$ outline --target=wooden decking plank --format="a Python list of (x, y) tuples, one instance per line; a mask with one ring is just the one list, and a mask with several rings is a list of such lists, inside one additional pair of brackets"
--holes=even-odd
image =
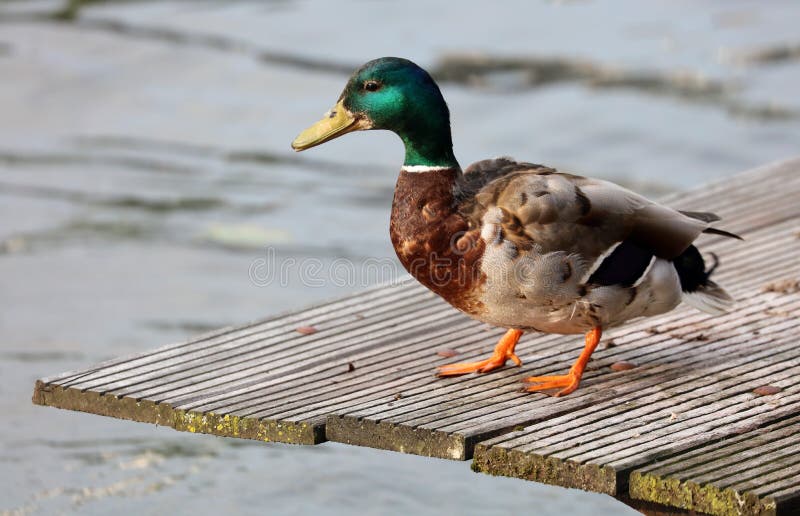
[[(780, 425), (784, 421), (779, 421), (777, 425), (771, 425), (769, 435), (762, 432), (756, 434), (748, 433), (748, 440), (744, 442), (740, 439), (728, 439), (712, 445), (703, 446), (700, 450), (704, 454), (700, 457), (692, 453), (678, 455), (672, 465), (672, 472), (666, 472), (659, 462), (655, 467), (644, 470), (657, 469), (660, 474), (669, 474), (682, 480), (689, 479), (707, 481), (722, 479), (725, 475), (725, 469), (733, 467), (732, 473), (750, 472), (739, 467), (744, 459), (770, 453), (775, 450), (780, 451), (796, 442), (798, 430), (796, 426), (787, 428)], [(795, 421), (794, 425), (798, 424), (796, 418), (790, 418)], [(767, 435), (769, 440), (763, 440)]]
[[(334, 367), (347, 372), (348, 362), (344, 361), (340, 365), (314, 361), (306, 367), (302, 367), (287, 374), (274, 376), (270, 375), (263, 378), (246, 379), (235, 382), (223, 389), (216, 390), (203, 396), (179, 401), (182, 407), (210, 409), (212, 407), (224, 408), (225, 410), (239, 408), (243, 403), (248, 404), (255, 399), (262, 399), (260, 395), (265, 387), (274, 386), (283, 387), (282, 380), (297, 380), (302, 384), (302, 379), (312, 373), (324, 372)], [(363, 336), (363, 355), (347, 355), (348, 359), (369, 357), (374, 356), (374, 351), (379, 351), (382, 345), (391, 345), (395, 343), (420, 342), (420, 336), (425, 334), (424, 325), (431, 322), (442, 321), (454, 321), (454, 316), (446, 312), (439, 311), (436, 318), (416, 319), (411, 319), (404, 325), (399, 325), (383, 330), (379, 333), (371, 335), (367, 334)], [(408, 331), (408, 335), (403, 336), (403, 330)]]
[(693, 208), (705, 210), (713, 210), (726, 215), (736, 213), (736, 204), (727, 202), (734, 196), (742, 198), (755, 191), (762, 195), (765, 191), (782, 191), (785, 185), (794, 185), (798, 177), (797, 171), (800, 167), (800, 158), (793, 158), (782, 161), (766, 164), (725, 179), (711, 182), (689, 191), (671, 193), (663, 197), (662, 202), (685, 209)]
[[(275, 375), (290, 373), (298, 369), (298, 363), (307, 368), (351, 358), (356, 353), (370, 348), (370, 336), (375, 335), (376, 339), (392, 334), (392, 328), (402, 328), (409, 331), (447, 319), (450, 314), (441, 310), (431, 310), (439, 304), (431, 300), (426, 303), (419, 303), (405, 306), (401, 316), (393, 316), (381, 313), (373, 314), (355, 322), (356, 326), (332, 332), (321, 326), (317, 327), (317, 333), (310, 335), (299, 335), (288, 340), (292, 344), (276, 353), (273, 348), (277, 347), (271, 342), (259, 342), (255, 344), (198, 356), (183, 362), (162, 367), (154, 374), (131, 375), (119, 380), (92, 387), (110, 393), (137, 397), (161, 397), (184, 385), (186, 380), (195, 381), (205, 375), (224, 374), (223, 368), (230, 368), (241, 373), (244, 367), (269, 371)], [(382, 316), (387, 322), (388, 327), (380, 325)]]
[[(723, 219), (717, 224), (724, 227), (733, 224), (732, 231), (760, 227), (764, 224), (765, 218), (756, 219), (756, 217), (772, 217), (778, 221), (784, 209), (773, 210), (774, 205), (786, 206), (791, 197), (800, 187), (800, 180), (795, 171), (792, 175), (776, 176), (747, 184), (728, 183), (720, 182), (717, 189), (696, 190), (694, 196), (691, 192), (685, 195), (678, 194), (672, 199), (667, 200), (666, 204), (683, 209), (696, 209), (715, 212)], [(763, 210), (763, 206), (770, 206), (770, 210)], [(743, 212), (749, 217), (742, 217)]]
[[(723, 364), (703, 370), (708, 374), (725, 375), (727, 379), (713, 383), (699, 377), (688, 381), (685, 376), (666, 382), (661, 391), (656, 388), (652, 391), (663, 396), (647, 399), (646, 403), (635, 412), (632, 406), (624, 407), (624, 417), (638, 417), (637, 424), (633, 429), (637, 432), (642, 424), (650, 420), (649, 416), (666, 408), (690, 408), (687, 404), (697, 404), (702, 405), (704, 400), (713, 401), (707, 396), (712, 393), (717, 397), (726, 395), (729, 391), (738, 392), (743, 389), (748, 389), (748, 385), (758, 385), (763, 373), (782, 371), (787, 365), (783, 363), (777, 363), (763, 370), (753, 371), (746, 357), (738, 357), (734, 360), (726, 357), (735, 367)], [(619, 417), (620, 411), (613, 406), (609, 411), (609, 418), (603, 418), (594, 429), (591, 422), (583, 419), (560, 423), (554, 433), (556, 440), (542, 439), (543, 435), (537, 427), (536, 442), (531, 445), (522, 445), (525, 451), (535, 451), (547, 448), (548, 452), (555, 455), (561, 449), (565, 449), (575, 454), (579, 450), (574, 445), (573, 438), (586, 437), (580, 430), (592, 430), (590, 443), (594, 448), (603, 445), (603, 436), (610, 436), (614, 439), (625, 439), (619, 431), (625, 429), (624, 421), (616, 421), (614, 417)], [(790, 360), (796, 356), (793, 350), (785, 348), (793, 345), (789, 339), (774, 355), (775, 359)], [(670, 400), (679, 396), (684, 405), (661, 405), (654, 402), (663, 399)], [(641, 397), (632, 399), (625, 398), (626, 402), (640, 401)], [(713, 391), (715, 385), (719, 386), (719, 390)], [(616, 423), (623, 423), (621, 428)]]
[(705, 484), (712, 483), (722, 488), (730, 488), (738, 490), (755, 488), (754, 480), (760, 490), (779, 488), (786, 484), (796, 484), (800, 466), (797, 459), (800, 452), (800, 442), (796, 438), (784, 441), (782, 446), (776, 449), (760, 448), (758, 454), (742, 456), (742, 460), (737, 464), (729, 465), (693, 479), (696, 482)]
[[(358, 370), (360, 374), (353, 377), (353, 382), (363, 383), (371, 378), (378, 380), (377, 385), (381, 385), (380, 380), (388, 376), (401, 378), (406, 376), (407, 369), (393, 368), (393, 370), (382, 374), (373, 371), (380, 371), (382, 362), (375, 361), (375, 367), (371, 368), (367, 367)], [(414, 360), (414, 364), (419, 364), (424, 365), (424, 377), (432, 377), (432, 370), (430, 366), (431, 362), (435, 357), (432, 358), (433, 350), (429, 349), (425, 349), (423, 344), (422, 350), (418, 351), (416, 355), (412, 357)], [(482, 340), (474, 337), (474, 331), (473, 336), (474, 346), (479, 346), (483, 345)], [(417, 366), (407, 364), (403, 364), (403, 357), (398, 359), (400, 364), (409, 367), (413, 370)], [(365, 371), (373, 373), (366, 377), (361, 375)], [(440, 341), (448, 344), (452, 339)], [(468, 326), (472, 326), (475, 324), (469, 321)], [(257, 394), (257, 392), (252, 392), (251, 394)], [(390, 363), (394, 365), (390, 358)]]
[(729, 462), (737, 462), (740, 453), (763, 446), (770, 448), (773, 444), (794, 436), (798, 433), (796, 426), (800, 424), (800, 415), (783, 420), (780, 420), (763, 428), (755, 429), (735, 437), (715, 443), (708, 444), (700, 448), (647, 465), (636, 470), (640, 473), (657, 471), (659, 475), (669, 475), (683, 480), (697, 474), (705, 473)]
[[(394, 380), (407, 377), (418, 368), (414, 366), (415, 362), (429, 364), (436, 354), (430, 346), (446, 345), (455, 339), (472, 340), (477, 344), (481, 341), (474, 336), (474, 325), (470, 323), (445, 327), (434, 333), (428, 335), (427, 345), (414, 335), (414, 345), (406, 347), (407, 343), (404, 339), (394, 346), (380, 349), (371, 354), (362, 355), (357, 358), (359, 376), (339, 378), (340, 365), (311, 378), (298, 373), (284, 382), (278, 380), (258, 391), (269, 395), (270, 402), (267, 406), (289, 411), (294, 406), (306, 407), (310, 409), (312, 404), (325, 402), (352, 389), (359, 390), (366, 389), (372, 379)], [(170, 393), (166, 401), (180, 405), (188, 403), (193, 398), (182, 398), (190, 393), (191, 386)], [(392, 353), (393, 349), (402, 350), (385, 360), (380, 353)], [(216, 385), (211, 384), (210, 388), (200, 388), (199, 392), (208, 391)]]
[[(644, 419), (642, 426), (616, 425), (613, 420), (608, 421), (606, 437), (598, 439), (596, 428), (588, 426), (583, 434), (577, 432), (573, 438), (565, 440), (558, 434), (558, 425), (550, 429), (558, 443), (548, 446), (547, 437), (538, 435), (536, 426), (525, 428), (523, 437), (504, 436), (495, 443), (491, 440), (479, 445), (476, 450), (476, 467), (494, 474), (513, 474), (525, 469), (525, 478), (543, 481), (552, 481), (572, 487), (582, 487), (576, 484), (593, 478), (607, 493), (617, 495), (623, 487), (627, 473), (636, 466), (679, 451), (692, 448), (715, 437), (734, 434), (742, 429), (761, 424), (785, 415), (783, 411), (789, 406), (790, 413), (800, 410), (800, 389), (795, 378), (800, 371), (800, 366), (785, 368), (780, 364), (773, 383), (783, 386), (784, 391), (774, 399), (789, 399), (789, 405), (782, 407), (773, 407), (750, 392), (754, 384), (740, 388), (734, 376), (732, 392), (747, 391), (719, 400), (719, 396), (727, 396), (730, 391), (709, 392), (687, 404), (674, 406), (674, 410), (681, 415), (672, 422), (668, 409)], [(744, 373), (743, 380), (757, 379), (758, 375)], [(719, 407), (707, 404), (715, 400), (724, 402)], [(797, 353), (789, 353), (794, 362), (798, 363)], [(650, 408), (644, 405), (645, 413)]]
[[(145, 363), (156, 363), (171, 356), (179, 357), (194, 346), (204, 348), (209, 346), (209, 339), (227, 344), (232, 330), (209, 333), (195, 342), (166, 346), (154, 351), (107, 361), (104, 366), (95, 366), (77, 374), (63, 375), (65, 384), (37, 382), (34, 392), (34, 402), (120, 418), (171, 426), (179, 430), (196, 431), (254, 439), (311, 444), (324, 441), (324, 418), (313, 418), (297, 422), (280, 422), (251, 418), (241, 418), (229, 415), (205, 414), (175, 408), (167, 404), (145, 399), (139, 400), (130, 397), (104, 396), (99, 392), (83, 390), (69, 387), (70, 380), (77, 376), (82, 380), (103, 378)], [(405, 280), (395, 285), (380, 287), (344, 299), (322, 304), (309, 312), (322, 320), (307, 316), (308, 312), (299, 312), (248, 325), (240, 331), (246, 338), (262, 330), (275, 328), (280, 332), (286, 332), (294, 336), (295, 325), (306, 324), (310, 321), (329, 320), (352, 312), (352, 308), (362, 302), (369, 306), (373, 306), (382, 299), (392, 301), (399, 290), (401, 298), (411, 295), (433, 296), (411, 280)]]
[(79, 378), (60, 380), (63, 386), (74, 386), (143, 365), (160, 364), (173, 357), (181, 357), (189, 353), (248, 337), (267, 336), (277, 334), (295, 335), (295, 324), (301, 325), (317, 324), (343, 316), (351, 316), (362, 306), (372, 306), (377, 301), (393, 302), (398, 296), (431, 295), (410, 279), (404, 279), (393, 285), (387, 285), (382, 288), (372, 288), (364, 295), (360, 294), (315, 306), (308, 311), (292, 313), (235, 328), (229, 328), (224, 331), (210, 333), (186, 342), (162, 347), (152, 351), (110, 360), (74, 376)]
[[(400, 420), (407, 413), (417, 413), (421, 409), (433, 406), (437, 407), (451, 396), (461, 397), (472, 392), (477, 392), (487, 396), (497, 395), (497, 389), (513, 385), (518, 389), (521, 385), (519, 381), (519, 371), (515, 368), (508, 368), (491, 375), (482, 375), (474, 377), (465, 377), (453, 379), (431, 379), (431, 383), (417, 386), (412, 390), (406, 393), (402, 403), (398, 403), (396, 408), (388, 410), (385, 406), (368, 401), (351, 407), (349, 415), (361, 418), (396, 418)], [(568, 340), (563, 340), (558, 343), (551, 344), (548, 356), (538, 359), (537, 363), (557, 364), (575, 351)], [(467, 354), (459, 355), (458, 360), (468, 360), (486, 355), (487, 351), (485, 343), (481, 350)], [(539, 341), (533, 343), (539, 346)]]
[[(680, 442), (680, 449), (685, 449), (707, 441), (707, 437), (698, 433), (699, 428), (709, 431), (718, 428), (726, 435), (732, 435), (733, 431), (728, 426), (742, 423), (738, 428), (747, 428), (756, 420), (760, 425), (781, 416), (770, 413), (772, 406), (760, 399), (754, 399), (752, 393), (745, 393), (723, 400), (727, 403), (720, 409), (691, 407), (686, 413), (686, 419), (677, 423), (673, 429), (671, 425), (654, 425), (655, 429), (652, 434), (647, 436), (647, 441), (631, 448), (625, 447), (622, 441), (616, 441), (617, 446), (602, 450), (601, 453), (589, 453), (573, 456), (565, 452), (558, 458), (582, 463), (586, 460), (605, 463), (620, 471), (624, 472), (643, 463), (642, 457), (650, 452), (667, 454), (675, 452), (678, 448), (676, 439), (687, 439)], [(794, 402), (800, 389), (795, 385), (790, 385), (784, 388), (785, 395), (795, 407), (800, 407), (800, 402)], [(800, 368), (793, 368), (789, 374), (796, 375)], [(747, 420), (746, 416), (765, 416)], [(683, 428), (682, 426), (692, 425), (694, 428)]]
[(630, 479), (630, 494), (635, 499), (666, 502), (673, 506), (715, 514), (789, 514), (800, 505), (800, 439), (799, 418), (795, 416), (760, 428), (750, 430), (731, 439), (709, 444), (671, 458), (662, 465), (657, 462), (634, 471)]
[[(564, 461), (546, 456), (498, 446), (485, 446), (481, 443), (476, 449), (474, 469), (494, 474), (519, 477), (526, 479), (602, 492), (615, 496), (623, 496), (629, 470), (598, 463), (582, 463), (571, 461)], [(668, 456), (695, 448), (702, 444), (738, 434), (754, 426), (765, 425), (774, 420), (796, 414), (800, 411), (800, 400), (775, 408), (766, 408), (763, 403), (753, 402), (745, 411), (728, 414), (721, 418), (713, 419), (692, 429), (674, 435), (667, 446), (653, 453), (639, 456), (641, 462), (648, 463), (659, 459), (662, 455)]]
[(800, 495), (797, 494), (800, 492), (800, 485), (795, 484), (766, 495), (765, 498), (767, 498), (773, 502), (776, 508), (776, 513), (790, 515), (797, 514), (800, 510)]
[[(189, 363), (196, 359), (203, 359), (226, 353), (239, 354), (252, 347), (268, 349), (270, 353), (285, 356), (285, 351), (291, 349), (300, 342), (308, 342), (320, 338), (318, 333), (310, 335), (302, 335), (292, 326), (283, 326), (275, 328), (271, 333), (249, 330), (240, 334), (230, 336), (226, 334), (224, 339), (215, 339), (201, 343), (189, 349), (146, 356), (111, 367), (106, 368), (102, 373), (75, 381), (65, 382), (65, 386), (77, 388), (108, 391), (116, 385), (124, 385), (126, 380), (154, 376), (165, 370)], [(344, 333), (353, 328), (361, 330), (364, 325), (362, 321), (370, 315), (392, 313), (392, 309), (418, 305), (421, 301), (434, 305), (440, 302), (429, 293), (420, 291), (411, 296), (404, 296), (400, 302), (392, 298), (388, 305), (380, 304), (376, 307), (371, 303), (355, 305), (347, 305), (338, 310), (321, 314), (319, 318), (305, 319), (306, 325), (329, 330), (322, 335), (330, 336)], [(366, 312), (366, 316), (362, 317), (361, 312)]]
[[(387, 360), (386, 365), (391, 366), (399, 365), (403, 367), (400, 371), (380, 373), (381, 365), (383, 358), (380, 354), (365, 355), (362, 360), (378, 357), (371, 366), (363, 366), (360, 362), (358, 367), (354, 366), (359, 373), (348, 376), (342, 376), (339, 382), (333, 385), (323, 377), (322, 384), (330, 387), (338, 392), (341, 387), (349, 385), (351, 381), (366, 387), (365, 382), (385, 384), (387, 378), (400, 379), (410, 373), (417, 371), (422, 367), (426, 376), (431, 376), (429, 365), (432, 358), (429, 350), (418, 349), (412, 357), (400, 356)], [(229, 393), (210, 402), (206, 400), (198, 408), (222, 407), (226, 410), (258, 412), (260, 407), (264, 407), (262, 383), (258, 383), (255, 389), (250, 386)], [(314, 385), (301, 386), (295, 389), (290, 386), (285, 390), (279, 382), (274, 385), (280, 394), (275, 398), (276, 404), (271, 398), (266, 404), (270, 409), (281, 408), (285, 393), (314, 394)], [(416, 333), (406, 336), (410, 339), (420, 340), (420, 334)], [(295, 379), (302, 384), (304, 376), (300, 372)], [(344, 364), (338, 369), (346, 371), (348, 366)], [(410, 364), (402, 362), (409, 359), (414, 361)], [(313, 382), (317, 382), (320, 377), (315, 375)]]
[(44, 405), (107, 416), (122, 419), (168, 426), (180, 431), (208, 433), (221, 436), (299, 444), (316, 444), (325, 441), (324, 418), (294, 422), (239, 417), (228, 414), (201, 413), (176, 409), (167, 404), (157, 404), (151, 401), (100, 395), (96, 392), (61, 387), (56, 384), (48, 384), (38, 381), (35, 386), (33, 400), (35, 404)]
[[(356, 378), (339, 388), (353, 389), (360, 393), (358, 404), (365, 400), (390, 399), (396, 394), (403, 395), (393, 388), (412, 383), (415, 388), (427, 379), (431, 384), (436, 381), (432, 364), (443, 359), (430, 352), (429, 348), (424, 348), (409, 356), (413, 361), (404, 362), (400, 359), (395, 358), (385, 362), (374, 362), (369, 375)], [(282, 417), (293, 417), (307, 411), (311, 412), (330, 413), (333, 407), (340, 405), (344, 401), (341, 397), (329, 396), (313, 400), (309, 399), (301, 406), (297, 404), (280, 408), (287, 411), (282, 413)], [(446, 340), (439, 341), (439, 345), (444, 346), (458, 344), (470, 349), (481, 349), (485, 344), (485, 336), (476, 332), (475, 326), (471, 324), (460, 334), (450, 334)], [(252, 410), (267, 410), (264, 405), (254, 406)]]
[[(714, 392), (713, 379), (705, 383), (701, 381), (687, 385), (678, 365), (668, 372), (676, 373), (666, 377), (663, 386), (650, 384), (649, 389), (635, 389), (636, 397), (625, 398), (624, 402), (617, 404), (598, 405), (586, 410), (579, 419), (569, 416), (561, 418), (557, 421), (550, 420), (528, 431), (535, 431), (535, 441), (531, 446), (526, 436), (505, 435), (491, 444), (502, 444), (508, 447), (516, 447), (524, 451), (534, 451), (545, 446), (571, 442), (582, 437), (587, 438), (594, 442), (603, 435), (608, 435), (597, 430), (608, 428), (613, 432), (633, 429), (637, 433), (646, 421), (656, 420), (664, 415), (670, 417), (672, 405), (667, 403), (674, 394), (686, 396), (692, 399)], [(715, 370), (713, 374), (730, 374), (736, 370), (746, 368), (746, 360), (739, 358), (731, 367), (723, 366)], [(736, 380), (726, 382), (722, 387), (736, 387)], [(655, 368), (657, 373), (662, 373), (667, 366)], [(581, 429), (586, 432), (581, 436)]]
[[(749, 478), (746, 483), (740, 483), (728, 486), (731, 489), (742, 490), (746, 489), (762, 497), (767, 496), (775, 497), (777, 493), (783, 493), (790, 489), (800, 492), (800, 466), (798, 463), (798, 456), (800, 456), (800, 448), (798, 448), (798, 439), (795, 438), (791, 449), (786, 449), (783, 455), (782, 463), (778, 466), (772, 466), (776, 469), (771, 475), (762, 477), (754, 475)], [(800, 502), (800, 495), (795, 491), (794, 496), (797, 501)], [(770, 457), (765, 457), (766, 460), (770, 460)]]

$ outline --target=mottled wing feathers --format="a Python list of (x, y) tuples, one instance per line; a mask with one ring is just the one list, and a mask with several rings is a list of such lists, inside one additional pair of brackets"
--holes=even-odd
[(488, 207), (496, 205), (496, 200), (493, 196), (498, 195), (504, 191), (511, 177), (517, 172), (522, 172), (529, 174), (535, 171), (543, 171), (556, 172), (546, 166), (529, 163), (520, 163), (506, 157), (494, 158), (476, 162), (468, 166), (457, 183), (455, 193), (456, 201), (459, 205), (459, 210), (475, 228), (479, 225), (482, 217)]
[[(503, 237), (521, 249), (536, 247), (539, 253), (559, 251), (578, 255), (589, 265), (602, 256), (609, 263), (596, 270), (593, 279), (600, 284), (616, 281), (620, 284), (632, 284), (646, 269), (653, 256), (670, 260), (680, 255), (717, 217), (713, 214), (697, 212), (681, 212), (653, 202), (631, 191), (609, 182), (556, 172), (550, 168), (527, 163), (518, 163), (507, 158), (479, 161), (467, 168), (457, 190), (460, 210), (473, 227), (479, 227), (487, 210), (494, 207), (501, 208)], [(621, 242), (625, 242), (616, 253), (603, 254)]]

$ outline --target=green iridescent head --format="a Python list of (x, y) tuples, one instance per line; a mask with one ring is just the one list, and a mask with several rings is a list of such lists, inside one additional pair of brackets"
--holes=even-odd
[(384, 57), (366, 63), (351, 76), (336, 105), (318, 122), (301, 133), (291, 145), (295, 150), (301, 151), (320, 144), (352, 131), (374, 129), (385, 129), (396, 133), (403, 140), (406, 150), (405, 165), (416, 165), (458, 167), (457, 162), (453, 154), (449, 118), (449, 111), (439, 88), (427, 72), (409, 60), (393, 57)]

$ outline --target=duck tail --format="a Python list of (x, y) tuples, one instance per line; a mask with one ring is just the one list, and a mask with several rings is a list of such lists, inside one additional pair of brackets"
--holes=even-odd
[(727, 292), (726, 290), (713, 281), (708, 280), (706, 284), (701, 286), (696, 290), (692, 292), (683, 292), (682, 296), (682, 300), (691, 306), (699, 310), (712, 315), (721, 315), (727, 313), (733, 308), (735, 301)]
[(711, 255), (714, 261), (713, 265), (707, 270), (702, 256), (695, 246), (692, 245), (672, 262), (679, 276), (682, 292), (682, 300), (691, 306), (701, 311), (714, 315), (720, 315), (728, 312), (733, 308), (735, 301), (722, 287), (709, 278), (719, 264), (717, 256), (712, 253)]

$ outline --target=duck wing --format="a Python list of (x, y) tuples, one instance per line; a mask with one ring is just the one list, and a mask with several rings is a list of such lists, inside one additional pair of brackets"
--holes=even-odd
[(681, 212), (659, 204), (613, 183), (560, 172), (545, 166), (514, 161), (508, 158), (479, 161), (467, 168), (457, 187), (459, 210), (472, 227), (480, 228), (487, 244), (511, 243), (518, 253), (533, 252), (538, 255), (561, 253), (576, 258), (583, 266), (581, 283), (632, 285), (646, 272), (654, 257), (672, 260), (681, 255), (702, 232), (722, 232), (709, 226), (719, 217), (705, 212)]

